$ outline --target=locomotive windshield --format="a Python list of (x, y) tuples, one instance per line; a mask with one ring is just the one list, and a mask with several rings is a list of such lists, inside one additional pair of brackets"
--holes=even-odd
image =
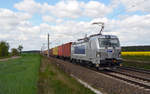
[(119, 41), (117, 38), (99, 38), (99, 43), (100, 47), (119, 47), (120, 46)]

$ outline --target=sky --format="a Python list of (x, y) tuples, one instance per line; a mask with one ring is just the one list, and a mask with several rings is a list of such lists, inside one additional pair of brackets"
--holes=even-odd
[(50, 33), (50, 47), (52, 47), (76, 40), (85, 36), (85, 34), (89, 35), (98, 33), (100, 28), (100, 27), (91, 24), (94, 22), (98, 22), (100, 21), (105, 23), (105, 27), (102, 33), (112, 35), (117, 35), (119, 38), (121, 46), (144, 45), (150, 45), (150, 0), (3, 0), (0, 4), (0, 41), (7, 41), (11, 48), (17, 48), (19, 44), (24, 46), (24, 51), (29, 50), (40, 50), (41, 48), (46, 49), (47, 47), (47, 34)]

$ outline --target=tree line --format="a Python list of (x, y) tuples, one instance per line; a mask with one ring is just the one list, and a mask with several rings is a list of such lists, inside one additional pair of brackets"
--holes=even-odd
[(150, 46), (123, 46), (122, 49), (122, 51), (150, 51)]
[(21, 55), (21, 54), (23, 47), (22, 45), (19, 45), (18, 48), (12, 48), (10, 53), (9, 51), (9, 47), (10, 49), (9, 43), (8, 43), (5, 41), (0, 41), (0, 57), (4, 57), (13, 56), (17, 56)]

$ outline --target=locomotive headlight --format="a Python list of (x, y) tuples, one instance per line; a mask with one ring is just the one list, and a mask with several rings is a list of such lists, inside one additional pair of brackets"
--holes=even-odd
[(101, 57), (101, 53), (99, 52), (97, 52), (96, 55), (96, 57)]
[(100, 57), (99, 53), (98, 55), (97, 53), (97, 57)]

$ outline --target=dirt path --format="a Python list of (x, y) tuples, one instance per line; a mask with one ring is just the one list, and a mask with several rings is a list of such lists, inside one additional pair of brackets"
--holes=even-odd
[(20, 56), (13, 56), (13, 57), (2, 59), (0, 59), (0, 61), (6, 61), (10, 59), (13, 59), (20, 58)]

